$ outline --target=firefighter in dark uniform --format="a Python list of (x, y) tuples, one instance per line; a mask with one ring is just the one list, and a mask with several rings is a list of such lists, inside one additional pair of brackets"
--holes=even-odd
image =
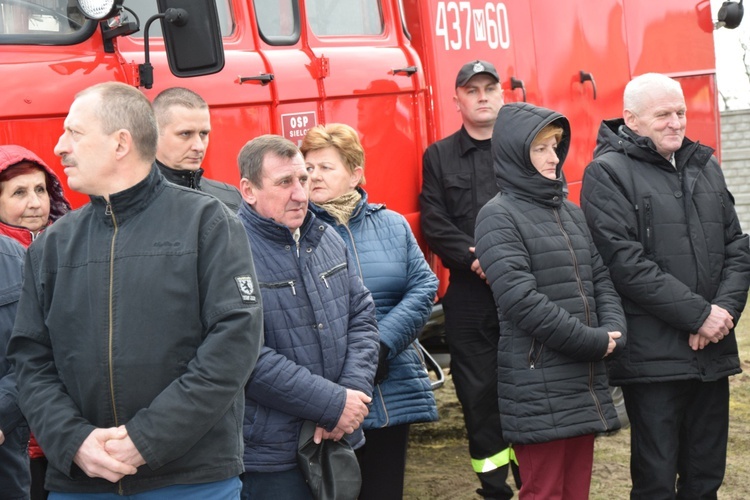
[(498, 191), (494, 175), (490, 146), (493, 127), (503, 102), (502, 91), (496, 69), (490, 62), (476, 60), (465, 64), (458, 73), (454, 101), (464, 123), (459, 131), (429, 146), (423, 155), (423, 187), (420, 195), (421, 229), (431, 249), (450, 271), (450, 283), (442, 300), (447, 338), (451, 357), (451, 371), (457, 394), (463, 408), (473, 468), (482, 483), (477, 492), (485, 498), (512, 499), (513, 493), (506, 481), (510, 464), (520, 487), (513, 450), (503, 441), (497, 399), (497, 347), (499, 328), (493, 296), (474, 252), (474, 226), (478, 212)]

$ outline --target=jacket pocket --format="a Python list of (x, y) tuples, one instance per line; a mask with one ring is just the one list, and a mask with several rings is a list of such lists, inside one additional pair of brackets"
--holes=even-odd
[(266, 283), (262, 282), (258, 284), (262, 288), (277, 290), (286, 288), (290, 289), (293, 295), (296, 295), (295, 280), (289, 280), (287, 281), (283, 281)]
[(330, 288), (329, 283), (329, 279), (341, 272), (347, 269), (347, 263), (346, 262), (339, 264), (320, 274), (319, 277), (324, 284), (326, 288)]
[(446, 176), (444, 180), (445, 194), (447, 212), (455, 219), (461, 219), (471, 217), (473, 206), (472, 177), (470, 173), (462, 173)]

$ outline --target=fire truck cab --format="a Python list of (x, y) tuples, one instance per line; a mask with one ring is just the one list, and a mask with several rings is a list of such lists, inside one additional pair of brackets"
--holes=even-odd
[[(244, 143), (260, 134), (275, 133), (298, 143), (310, 127), (325, 122), (345, 122), (359, 131), (366, 154), (367, 188), (371, 199), (405, 215), (419, 238), (418, 199), (421, 182), (421, 154), (427, 146), (459, 129), (462, 120), (453, 102), (455, 76), (461, 65), (476, 58), (491, 61), (498, 69), (506, 102), (526, 101), (558, 110), (570, 118), (573, 137), (565, 172), (572, 200), (578, 201), (583, 170), (591, 158), (599, 121), (621, 115), (623, 86), (635, 75), (655, 71), (679, 79), (684, 90), (689, 114), (689, 136), (718, 149), (719, 121), (710, 0), (249, 0), (84, 0), (106, 11), (100, 21), (86, 16), (76, 0), (0, 0), (0, 143), (16, 143), (33, 150), (55, 168), (61, 168), (53, 153), (65, 116), (76, 92), (102, 81), (121, 81), (141, 88), (150, 99), (166, 87), (185, 86), (199, 93), (209, 103), (212, 123), (211, 142), (204, 165), (208, 177), (239, 184), (236, 156)], [(219, 54), (208, 41), (184, 33), (162, 39), (162, 26), (172, 30), (167, 19), (152, 23), (147, 38), (143, 37), (148, 18), (170, 7), (181, 7), (189, 16), (187, 23), (212, 24), (218, 29)], [(193, 56), (214, 63), (214, 67), (170, 70), (170, 65)], [(153, 84), (147, 87), (140, 69), (146, 47), (153, 70)], [(88, 200), (77, 193), (68, 193), (75, 206)], [(447, 277), (435, 258), (431, 262), (441, 278)], [(182, 79), (173, 73), (200, 75)]]

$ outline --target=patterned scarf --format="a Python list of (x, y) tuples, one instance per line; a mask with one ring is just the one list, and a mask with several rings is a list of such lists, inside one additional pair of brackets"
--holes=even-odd
[(355, 189), (327, 202), (316, 205), (322, 208), (331, 215), (338, 224), (343, 225), (347, 224), (354, 210), (362, 197), (361, 193)]

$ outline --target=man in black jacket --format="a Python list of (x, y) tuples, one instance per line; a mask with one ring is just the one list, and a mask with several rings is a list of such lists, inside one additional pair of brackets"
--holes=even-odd
[(729, 376), (741, 372), (734, 329), (745, 305), (750, 278), (750, 254), (747, 235), (742, 233), (729, 191), (712, 149), (685, 138), (686, 104), (679, 82), (652, 72), (635, 78), (625, 88), (623, 119), (604, 121), (601, 126), (593, 161), (586, 169), (583, 181), (581, 203), (594, 239), (607, 265), (626, 312), (629, 336), (625, 350), (610, 361), (610, 382), (622, 386), (631, 426), (632, 499), (714, 498), (724, 478), (729, 414)]
[(495, 180), (490, 145), (494, 124), (503, 101), (502, 91), (496, 70), (490, 62), (476, 60), (463, 65), (457, 76), (454, 101), (464, 124), (458, 132), (429, 146), (423, 155), (423, 185), (420, 197), (421, 229), (431, 249), (450, 271), (450, 283), (442, 302), (445, 313), (445, 327), (451, 358), (451, 371), (459, 400), (462, 404), (473, 467), (483, 487), (477, 492), (486, 498), (510, 499), (514, 494), (506, 482), (508, 467), (514, 460), (511, 448), (503, 441), (497, 399), (497, 348), (499, 325), (493, 296), (474, 252), (474, 227), (478, 212), (498, 191)]
[(90, 196), (90, 203), (58, 220), (35, 240), (26, 254), (23, 287), (8, 352), (16, 373), (20, 407), (49, 462), (45, 483), (53, 498), (68, 499), (83, 493), (99, 493), (105, 498), (159, 491), (159, 499), (239, 498), (242, 463), (242, 416), (244, 412), (244, 386), (257, 360), (262, 342), (262, 311), (250, 247), (241, 223), (215, 197), (169, 183), (153, 164), (158, 133), (151, 105), (141, 92), (126, 84), (110, 82), (90, 87), (77, 95), (64, 122), (64, 132), (55, 147), (71, 188)]
[(208, 147), (211, 128), (209, 108), (204, 99), (196, 93), (186, 88), (174, 87), (163, 91), (154, 98), (153, 105), (159, 130), (159, 137), (156, 155), (156, 163), (162, 173), (170, 182), (211, 194), (224, 203), (233, 213), (237, 213), (242, 200), (241, 196), (237, 188), (230, 184), (209, 179), (203, 176), (204, 171), (201, 167)]

